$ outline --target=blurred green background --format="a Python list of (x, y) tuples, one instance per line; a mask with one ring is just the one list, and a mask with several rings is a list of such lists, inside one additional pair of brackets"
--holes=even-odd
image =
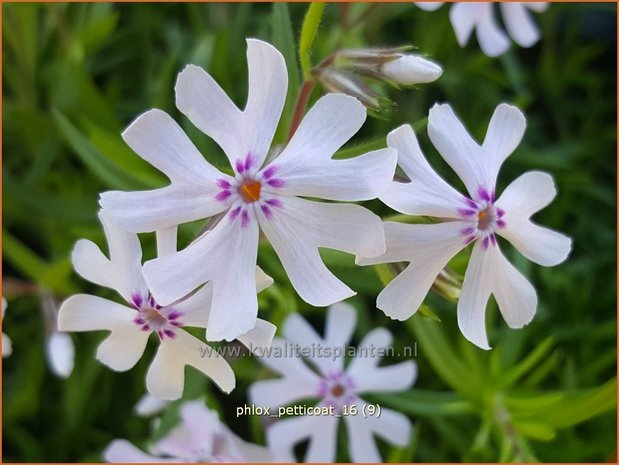
[[(542, 169), (554, 174), (560, 195), (535, 219), (574, 237), (574, 250), (568, 261), (554, 269), (535, 266), (504, 245), (508, 257), (535, 283), (541, 301), (534, 322), (519, 332), (507, 329), (491, 300), (488, 313), (492, 351), (486, 353), (466, 342), (457, 329), (454, 303), (432, 293), (426, 302), (437, 317), (415, 316), (406, 323), (394, 322), (375, 309), (375, 298), (383, 286), (375, 269), (354, 267), (352, 256), (328, 251), (323, 255), (330, 268), (359, 293), (351, 301), (360, 313), (355, 342), (376, 325), (392, 330), (397, 348), (418, 343), (419, 380), (411, 392), (376, 396), (371, 399), (409, 415), (416, 427), (410, 446), (401, 450), (382, 444), (383, 458), (389, 461), (616, 461), (616, 4), (555, 4), (535, 17), (543, 38), (533, 49), (514, 48), (496, 60), (482, 54), (473, 38), (464, 50), (457, 45), (446, 7), (429, 14), (410, 3), (327, 5), (312, 56), (313, 64), (342, 47), (414, 45), (444, 66), (444, 75), (435, 83), (412, 89), (375, 88), (398, 103), (390, 117), (370, 120), (348, 146), (351, 154), (384, 144), (385, 133), (404, 123), (418, 124), (420, 142), (431, 163), (455, 185), (461, 186), (431, 145), (425, 133), (423, 120), (434, 101), (448, 101), (478, 141), (482, 139), (494, 107), (505, 100), (524, 110), (528, 126), (523, 142), (502, 168), (498, 191), (527, 169)], [(104, 334), (74, 334), (77, 366), (68, 381), (55, 378), (46, 366), (43, 349), (46, 327), (41, 308), (41, 294), (49, 289), (58, 301), (78, 291), (114, 298), (112, 293), (91, 285), (73, 274), (68, 254), (77, 238), (87, 237), (106, 247), (96, 216), (98, 193), (111, 189), (131, 190), (163, 186), (167, 180), (125, 146), (119, 134), (135, 116), (155, 106), (171, 113), (209, 159), (224, 164), (219, 148), (175, 110), (173, 88), (176, 75), (188, 62), (205, 67), (241, 107), (246, 97), (245, 37), (269, 40), (284, 54), (291, 75), (288, 101), (277, 143), (282, 143), (301, 78), (297, 58), (298, 39), (307, 4), (2, 4), (2, 8), (3, 68), (3, 172), (3, 295), (10, 301), (3, 327), (13, 341), (13, 356), (3, 360), (3, 461), (100, 461), (100, 451), (114, 438), (123, 437), (145, 447), (154, 427), (148, 419), (134, 417), (132, 407), (144, 392), (144, 378), (155, 343), (134, 369), (120, 375), (97, 363), (93, 355)], [(254, 379), (273, 375), (250, 357), (232, 361), (238, 386), (229, 397), (221, 394), (202, 377), (189, 369), (185, 398), (204, 395), (232, 429), (246, 439), (262, 443), (265, 431), (258, 418), (234, 418), (235, 407), (246, 402), (246, 388)], [(259, 263), (277, 282), (260, 296), (261, 316), (279, 325), (286, 315), (297, 310), (322, 329), (325, 311), (309, 307), (296, 296), (270, 246), (261, 244)], [(160, 436), (177, 418), (175, 403), (153, 431)], [(181, 247), (189, 242), (202, 225), (192, 223), (181, 228)], [(366, 205), (384, 218), (395, 213), (375, 200)], [(154, 257), (154, 238), (144, 235), (145, 258)], [(467, 253), (453, 261), (454, 270), (463, 273)], [(338, 460), (348, 460), (343, 430)], [(324, 91), (317, 86), (312, 101)]]

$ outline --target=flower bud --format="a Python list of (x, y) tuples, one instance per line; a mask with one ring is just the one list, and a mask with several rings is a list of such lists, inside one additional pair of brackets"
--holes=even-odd
[(434, 62), (413, 54), (403, 54), (398, 58), (384, 63), (381, 68), (382, 73), (390, 80), (397, 84), (405, 86), (432, 82), (438, 79), (442, 74), (442, 68)]

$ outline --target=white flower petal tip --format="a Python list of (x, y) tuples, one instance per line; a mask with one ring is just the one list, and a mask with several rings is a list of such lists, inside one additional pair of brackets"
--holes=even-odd
[(133, 409), (136, 415), (142, 417), (149, 417), (157, 414), (165, 410), (168, 405), (170, 404), (169, 401), (157, 398), (149, 394), (144, 394), (136, 404)]
[(425, 11), (435, 11), (439, 9), (444, 3), (445, 2), (415, 2), (415, 5), (421, 9)]
[(2, 333), (2, 357), (5, 358), (9, 357), (12, 353), (13, 352), (12, 347), (12, 342), (8, 336), (6, 334)]
[(428, 83), (436, 81), (443, 73), (441, 66), (434, 62), (417, 55), (408, 54), (402, 56), (396, 60), (390, 61), (383, 66), (382, 70), (388, 78), (397, 84), (405, 86)]
[(54, 331), (48, 338), (46, 344), (46, 355), (49, 367), (54, 374), (61, 378), (68, 378), (73, 371), (74, 363), (74, 346), (70, 335), (62, 332)]

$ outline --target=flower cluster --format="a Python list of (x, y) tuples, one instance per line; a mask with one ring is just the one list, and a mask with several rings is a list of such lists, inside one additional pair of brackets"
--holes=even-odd
[[(361, 128), (370, 107), (365, 87), (337, 86), (344, 77), (355, 84), (356, 74), (401, 86), (433, 81), (443, 73), (439, 65), (401, 49), (342, 50), (335, 58), (341, 66), (321, 68), (320, 78), (326, 88), (339, 92), (321, 96), (299, 124), (285, 148), (271, 149), (286, 97), (288, 78), (283, 56), (270, 44), (250, 38), (247, 42), (248, 96), (244, 109), (238, 108), (209, 74), (199, 66), (189, 65), (176, 78), (176, 108), (225, 152), (230, 168), (219, 170), (204, 157), (170, 115), (154, 108), (138, 117), (121, 136), (138, 155), (169, 177), (169, 185), (149, 191), (126, 192), (114, 191), (101, 193), (99, 217), (108, 243), (108, 257), (92, 241), (78, 240), (71, 256), (74, 268), (86, 281), (115, 290), (122, 303), (87, 294), (74, 295), (61, 304), (56, 331), (109, 331), (97, 352), (97, 358), (115, 371), (130, 370), (142, 357), (151, 334), (159, 346), (146, 376), (147, 394), (135, 408), (140, 415), (150, 415), (183, 395), (185, 366), (190, 365), (205, 374), (225, 393), (235, 388), (235, 376), (227, 360), (205, 342), (240, 340), (283, 378), (253, 383), (250, 394), (256, 405), (275, 408), (306, 399), (317, 399), (317, 406), (332, 408), (333, 415), (280, 419), (268, 429), (268, 441), (275, 459), (292, 461), (294, 444), (309, 438), (307, 461), (335, 460), (338, 419), (342, 416), (348, 432), (351, 461), (381, 461), (373, 435), (402, 446), (409, 442), (412, 427), (407, 417), (388, 409), (368, 418), (345, 413), (369, 406), (360, 396), (371, 391), (401, 391), (410, 388), (417, 374), (413, 361), (378, 367), (381, 356), (355, 357), (345, 368), (343, 358), (308, 357), (309, 367), (301, 359), (273, 356), (266, 350), (286, 343), (275, 336), (276, 326), (258, 317), (258, 293), (273, 282), (257, 265), (260, 236), (271, 244), (299, 297), (312, 306), (329, 307), (323, 338), (300, 315), (290, 315), (282, 330), (287, 340), (303, 346), (346, 346), (352, 338), (356, 320), (355, 308), (341, 302), (356, 293), (333, 274), (321, 259), (320, 247), (354, 254), (359, 265), (407, 262), (411, 263), (378, 296), (377, 307), (392, 319), (405, 320), (415, 313), (453, 256), (474, 243), (457, 308), (458, 322), (464, 337), (483, 349), (489, 348), (485, 327), (485, 308), (492, 293), (508, 326), (516, 329), (532, 321), (538, 300), (532, 284), (501, 254), (498, 236), (505, 238), (528, 259), (548, 267), (563, 262), (571, 250), (570, 238), (532, 223), (531, 216), (549, 204), (557, 192), (549, 173), (526, 172), (497, 196), (496, 183), (500, 167), (522, 140), (526, 123), (521, 111), (505, 103), (497, 106), (482, 145), (473, 140), (448, 104), (435, 104), (428, 116), (428, 136), (441, 155), (462, 180), (468, 192), (462, 196), (428, 165), (410, 125), (402, 126), (388, 134), (387, 147), (351, 158), (333, 157)], [(182, 424), (152, 447), (149, 456), (124, 440), (113, 441), (104, 454), (108, 461), (227, 461), (268, 460), (266, 452), (235, 437), (199, 400), (181, 407)], [(490, 6), (454, 5), (451, 20), (465, 28), (457, 37), (467, 39), (475, 27), (485, 52), (498, 55), (495, 28), (488, 26)], [(356, 202), (378, 199), (403, 214), (435, 218), (433, 224), (405, 224), (385, 221)], [(177, 226), (197, 220), (208, 220), (209, 227), (186, 247), (177, 251)], [(361, 347), (390, 347), (392, 335), (384, 329), (375, 329), (363, 337)], [(143, 262), (139, 233), (154, 233), (157, 239), (157, 257)], [(512, 34), (516, 16), (522, 20), (522, 6), (505, 6), (506, 24)], [(466, 9), (478, 8), (476, 18), (463, 19)], [(192, 327), (204, 330), (204, 340), (187, 329)], [(489, 40), (496, 48), (487, 51)]]

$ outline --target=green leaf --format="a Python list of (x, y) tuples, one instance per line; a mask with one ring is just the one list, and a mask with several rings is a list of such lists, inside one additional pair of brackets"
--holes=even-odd
[(299, 57), (304, 79), (308, 80), (311, 79), (311, 69), (312, 67), (310, 58), (312, 46), (314, 42), (326, 4), (323, 2), (312, 2), (309, 7), (302, 26), (299, 50)]
[(71, 265), (68, 257), (56, 263), (52, 264), (47, 263), (26, 246), (5, 230), (3, 232), (3, 257), (15, 267), (34, 282), (39, 283), (60, 294), (69, 294), (75, 292), (75, 288), (69, 281), (69, 277), (72, 271)]
[(441, 416), (459, 416), (465, 414), (474, 414), (476, 410), (474, 405), (467, 401), (463, 400), (456, 393), (431, 391), (416, 389), (410, 391), (402, 394), (374, 394), (370, 397), (377, 400), (379, 404), (394, 408), (403, 413), (414, 415)]
[(286, 3), (281, 3), (277, 2), (273, 3), (272, 20), (272, 43), (283, 55), (286, 63), (289, 83), (287, 96), (282, 115), (275, 137), (275, 141), (283, 143), (288, 133), (294, 110), (295, 103), (300, 84), (299, 73), (295, 52), (296, 48), (288, 6)]
[(601, 386), (595, 388), (577, 391), (562, 391), (546, 394), (525, 393), (517, 395), (513, 394), (506, 397), (505, 404), (512, 414), (515, 422), (536, 422), (543, 423), (553, 428), (563, 428), (578, 424), (600, 414), (611, 411), (616, 408), (616, 392), (617, 388), (616, 377)]
[(123, 170), (117, 166), (107, 158), (63, 115), (59, 112), (53, 109), (53, 115), (59, 127), (67, 142), (85, 165), (107, 185), (112, 188), (122, 190), (134, 190), (147, 187), (139, 179)]

